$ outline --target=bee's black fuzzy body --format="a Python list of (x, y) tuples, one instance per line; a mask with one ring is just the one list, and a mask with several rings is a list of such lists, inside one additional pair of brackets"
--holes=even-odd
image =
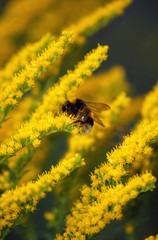
[(89, 109), (84, 101), (80, 99), (75, 99), (74, 101), (70, 102), (71, 101), (66, 101), (64, 105), (62, 107), (62, 111), (67, 113), (68, 115), (72, 115), (76, 117), (78, 119), (73, 123), (80, 123), (81, 128), (82, 130), (81, 134), (84, 135), (89, 133), (92, 128), (94, 123), (93, 118), (89, 115), (91, 115), (91, 110)]
[(103, 127), (105, 127), (103, 123), (99, 118), (99, 115), (98, 115), (100, 112), (110, 110), (110, 106), (104, 103), (86, 102), (80, 99), (75, 99), (74, 101), (70, 102), (71, 101), (67, 101), (63, 104), (62, 109), (62, 111), (67, 113), (68, 115), (72, 115), (77, 118), (76, 119), (73, 123), (75, 124), (79, 123), (82, 130), (81, 133), (83, 135), (88, 134), (91, 130), (93, 126), (94, 122), (94, 121), (98, 124)]

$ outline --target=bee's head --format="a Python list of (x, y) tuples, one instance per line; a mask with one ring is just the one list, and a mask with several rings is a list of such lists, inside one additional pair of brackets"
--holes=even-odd
[(71, 105), (70, 101), (66, 101), (62, 106), (62, 111), (67, 113), (70, 114), (71, 114), (72, 110), (71, 109)]

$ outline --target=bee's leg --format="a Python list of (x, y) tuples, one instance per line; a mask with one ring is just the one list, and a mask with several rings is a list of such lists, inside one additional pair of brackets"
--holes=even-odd
[(75, 123), (81, 122), (81, 120), (77, 120), (72, 123), (72, 124)]
[(76, 123), (81, 122), (81, 120), (77, 120), (73, 122), (72, 121), (69, 125), (68, 123), (68, 126)]

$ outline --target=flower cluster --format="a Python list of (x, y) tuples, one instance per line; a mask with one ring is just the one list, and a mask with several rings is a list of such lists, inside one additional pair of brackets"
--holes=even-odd
[[(151, 149), (150, 145), (158, 139), (158, 121), (155, 121), (151, 122), (147, 120), (146, 121), (142, 121), (138, 126), (136, 130), (129, 136), (126, 136), (124, 142), (119, 146), (112, 150), (111, 153), (107, 153), (107, 157), (108, 163), (102, 164), (99, 168), (95, 170), (95, 176), (91, 178), (95, 185), (99, 184), (100, 179), (102, 179), (102, 181), (108, 181), (112, 180), (117, 182), (120, 181), (121, 177), (127, 174), (127, 173), (126, 169), (135, 161), (143, 159), (144, 155), (149, 154), (151, 154)], [(144, 141), (142, 143), (142, 139), (143, 137)]]
[(60, 109), (59, 108), (63, 102), (74, 95), (75, 91), (79, 85), (83, 82), (86, 77), (91, 76), (92, 72), (97, 68), (98, 68), (103, 60), (106, 60), (108, 47), (106, 46), (98, 46), (98, 48), (94, 50), (85, 57), (84, 61), (81, 61), (76, 67), (74, 71), (70, 71), (64, 76), (60, 80), (58, 84), (51, 88), (49, 90), (45, 95), (42, 103), (36, 110), (32, 115), (29, 121), (25, 122), (10, 139), (5, 140), (1, 145), (0, 155), (1, 157), (1, 162), (5, 161), (8, 157), (13, 155), (17, 151), (31, 143), (32, 143), (34, 147), (38, 147), (40, 144), (40, 139), (45, 136), (52, 133), (59, 131), (73, 131), (73, 125), (67, 125), (71, 122), (70, 118), (64, 115), (54, 116), (59, 113)]
[(6, 235), (10, 228), (17, 224), (20, 218), (28, 212), (36, 210), (36, 206), (40, 199), (45, 197), (46, 193), (51, 191), (55, 184), (62, 180), (65, 176), (69, 175), (71, 171), (72, 171), (76, 168), (83, 165), (84, 164), (83, 159), (77, 154), (72, 157), (68, 159), (63, 159), (56, 167), (52, 167), (50, 171), (43, 174), (43, 175), (39, 176), (39, 179), (34, 182), (29, 182), (29, 183), (25, 185), (20, 187), (16, 187), (15, 189), (6, 191), (0, 198), (0, 224), (1, 238)]
[(145, 240), (158, 240), (158, 234), (155, 236), (150, 236), (144, 239)]
[[(35, 83), (43, 73), (47, 70), (49, 66), (57, 60), (62, 54), (65, 48), (71, 41), (71, 33), (67, 32), (63, 32), (62, 36), (56, 41), (52, 41), (49, 45), (49, 46), (44, 49), (39, 55), (37, 52), (37, 56), (33, 58), (28, 62), (26, 62), (26, 66), (24, 66), (20, 72), (16, 74), (14, 74), (9, 83), (5, 80), (1, 85), (2, 95), (1, 93), (0, 100), (1, 122), (3, 122), (5, 118), (8, 113), (18, 102), (22, 97), (24, 93), (34, 86)], [(36, 44), (34, 50), (36, 51)], [(45, 40), (44, 42), (44, 47), (45, 45)], [(43, 39), (42, 42), (43, 44)]]
[(67, 216), (66, 223), (66, 228), (65, 232), (62, 237), (59, 235), (55, 238), (59, 240), (66, 239), (86, 239), (86, 236), (96, 234), (108, 224), (111, 220), (118, 219), (122, 219), (122, 210), (123, 206), (127, 204), (128, 201), (137, 197), (139, 193), (154, 189), (154, 182), (157, 180), (149, 173), (145, 173), (140, 176), (136, 176), (128, 181), (125, 186), (118, 183), (115, 187), (111, 187), (106, 190), (105, 185), (101, 185), (100, 189), (96, 188), (91, 188), (84, 186), (81, 192), (82, 194), (81, 201), (77, 201), (74, 206), (72, 210), (71, 215)]

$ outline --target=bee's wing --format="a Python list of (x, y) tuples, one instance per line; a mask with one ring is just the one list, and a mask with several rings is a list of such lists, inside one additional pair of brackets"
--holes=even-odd
[(93, 113), (99, 113), (103, 111), (106, 111), (111, 109), (109, 105), (102, 103), (88, 102), (86, 102), (86, 105), (90, 108)]
[(99, 118), (98, 115), (100, 112), (110, 110), (110, 106), (106, 104), (102, 103), (88, 102), (86, 102), (87, 107), (92, 111), (92, 117), (95, 122), (104, 127), (105, 127), (103, 123)]
[(92, 117), (95, 122), (104, 127), (105, 127), (103, 123), (99, 118), (96, 113), (92, 112)]

